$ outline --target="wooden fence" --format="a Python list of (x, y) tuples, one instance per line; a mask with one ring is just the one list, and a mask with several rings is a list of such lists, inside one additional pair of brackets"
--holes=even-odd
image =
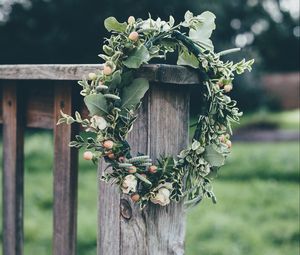
[[(62, 109), (65, 113), (72, 114), (78, 109), (85, 116), (87, 112), (79, 95), (79, 87), (75, 81), (88, 73), (101, 69), (102, 65), (0, 65), (0, 117), (0, 123), (3, 127), (3, 255), (23, 255), (23, 245), (24, 163), (24, 131), (26, 127), (34, 128), (53, 129), (54, 135), (54, 202), (53, 215), (54, 219), (53, 232), (53, 255), (76, 255), (77, 188), (78, 154), (76, 150), (68, 147), (69, 143), (80, 130), (76, 125), (69, 126), (65, 125), (55, 126)], [(98, 203), (98, 223), (96, 224), (98, 233), (97, 244), (97, 255), (108, 255), (178, 255), (184, 253), (184, 238), (185, 228), (182, 204), (171, 204), (164, 208), (154, 205), (141, 212), (126, 196), (121, 195), (116, 188), (99, 182)], [(199, 84), (199, 78), (194, 72), (183, 67), (164, 65), (147, 65), (140, 70), (138, 75), (147, 78), (151, 83), (150, 89), (144, 98), (139, 117), (129, 138), (134, 151), (149, 153), (153, 159), (164, 153), (176, 154), (188, 143), (189, 93), (189, 84)], [(98, 170), (101, 175), (101, 163)]]

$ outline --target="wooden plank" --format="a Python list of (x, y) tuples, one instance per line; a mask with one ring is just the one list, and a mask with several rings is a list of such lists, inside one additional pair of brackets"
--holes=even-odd
[(161, 64), (149, 64), (151, 65), (146, 65), (142, 67), (138, 70), (137, 76), (140, 77), (146, 78), (148, 80), (152, 82), (158, 82), (162, 84), (165, 83), (182, 85), (195, 84), (199, 84), (200, 82), (200, 78), (197, 73), (194, 69), (181, 66)]
[(53, 255), (72, 255), (76, 254), (76, 231), (77, 209), (77, 185), (78, 151), (68, 146), (69, 142), (73, 139), (77, 131), (76, 125), (56, 125), (57, 121), (60, 117), (60, 110), (62, 109), (66, 114), (74, 114), (74, 100), (72, 84), (68, 83), (59, 83), (55, 85), (54, 100), (54, 114), (55, 118), (54, 125), (54, 202), (54, 218), (53, 241)]
[(78, 65), (74, 64), (67, 64), (63, 65), (57, 64), (51, 64), (29, 65), (0, 65), (0, 79), (17, 79), (28, 80), (26, 79), (34, 80), (38, 79), (39, 80), (77, 80), (82, 79), (83, 76), (88, 74), (89, 72), (93, 72), (102, 69), (102, 65), (92, 65), (94, 64), (88, 65), (82, 64)]
[[(132, 201), (127, 195), (122, 195), (121, 204), (121, 214), (120, 221), (121, 225), (120, 240), (120, 254), (124, 255), (127, 254), (137, 255), (142, 254), (148, 254), (147, 249), (147, 241), (148, 243), (146, 232), (147, 234), (146, 224), (143, 212)], [(134, 124), (133, 130), (129, 135), (128, 140), (131, 146), (133, 155), (137, 155), (138, 152), (146, 153), (149, 152), (149, 138), (148, 134), (149, 130), (149, 92), (144, 96), (142, 107), (139, 109), (138, 118)]]
[[(100, 246), (106, 247), (97, 251), (99, 255), (106, 251), (113, 249), (113, 255), (125, 255), (129, 254), (134, 255), (165, 255), (170, 254), (179, 255), (184, 254), (184, 240), (185, 230), (184, 215), (182, 203), (177, 204), (173, 203), (166, 207), (152, 205), (142, 211), (125, 195), (118, 196), (113, 187), (107, 187), (103, 195), (103, 184), (100, 183), (100, 197), (99, 209), (104, 208), (105, 213), (99, 213), (99, 221), (100, 235), (113, 224), (111, 236), (108, 239), (110, 243), (101, 243), (107, 240), (99, 238)], [(133, 152), (140, 152), (149, 153), (154, 160), (162, 154), (175, 155), (182, 149), (186, 147), (188, 142), (188, 130), (189, 104), (188, 91), (179, 86), (174, 87), (169, 85), (161, 86), (161, 84), (152, 84), (150, 91), (145, 97), (143, 101), (143, 105), (139, 112), (139, 117), (135, 124), (132, 132), (129, 136), (129, 141), (132, 147)], [(109, 194), (113, 190), (113, 196)], [(113, 236), (112, 237), (112, 233), (117, 233)]]
[[(100, 255), (108, 254), (111, 255), (119, 255), (120, 231), (120, 193), (117, 187), (105, 183), (99, 180), (98, 189), (98, 216), (97, 239), (97, 254)], [(105, 163), (101, 162), (98, 169), (99, 177), (102, 175), (102, 172), (105, 168)]]
[[(53, 110), (54, 106), (54, 88), (53, 84), (49, 84), (49, 82), (43, 81), (28, 81), (24, 82), (24, 86), (26, 86), (27, 101), (26, 104), (26, 123), (27, 127), (49, 129), (53, 129), (54, 114)], [(41, 82), (44, 82), (43, 88), (40, 87)]]
[[(0, 79), (27, 80), (75, 80), (81, 79), (90, 72), (96, 72), (102, 69), (104, 65), (86, 64), (87, 65), (79, 64), (69, 64), (61, 65), (49, 64), (47, 65), (0, 65)], [(151, 81), (168, 83), (175, 84), (199, 84), (199, 77), (196, 71), (186, 67), (180, 66), (157, 64), (153, 64), (149, 65), (146, 65), (139, 70), (137, 76), (146, 78)]]
[[(26, 115), (25, 123), (27, 127), (49, 129), (53, 129), (53, 97), (54, 90), (53, 85), (49, 84), (43, 85), (43, 89), (40, 88), (41, 81), (18, 81), (18, 85), (22, 87), (26, 86), (26, 90), (24, 90), (23, 94), (26, 98), (26, 101), (24, 102), (25, 108), (25, 117)], [(2, 124), (2, 106), (0, 109), (0, 124)], [(1, 94), (2, 92), (0, 87), (0, 105), (2, 105), (1, 100)]]
[[(143, 224), (139, 208), (132, 210), (131, 207), (135, 207), (128, 196), (120, 196), (120, 192), (118, 188), (99, 181), (98, 206), (98, 243), (97, 255), (107, 254), (105, 252), (110, 251), (109, 255), (116, 255), (123, 254), (124, 250), (131, 251), (127, 254), (144, 254), (144, 246), (143, 244), (146, 240), (143, 233), (139, 231), (146, 229), (141, 227)], [(139, 117), (134, 126), (134, 131), (129, 135), (129, 139), (133, 153), (137, 153), (138, 151), (145, 152), (147, 151), (147, 142), (143, 143), (138, 142), (147, 137), (148, 129), (147, 100), (144, 100), (143, 104), (139, 111)], [(124, 237), (126, 240), (126, 235), (131, 236), (135, 234), (140, 237), (138, 244), (132, 244), (128, 242), (124, 242)], [(105, 169), (104, 164), (99, 164), (99, 175), (103, 175), (101, 169)]]
[[(181, 87), (176, 87), (153, 85), (151, 91), (149, 116), (149, 129), (150, 153), (151, 157), (156, 158), (160, 155), (171, 155), (176, 156), (182, 149), (186, 148), (188, 143), (189, 107), (189, 92)], [(180, 255), (184, 254), (185, 218), (183, 207), (182, 203), (171, 203), (168, 207), (154, 206), (150, 206), (145, 212), (145, 218), (147, 233), (148, 247), (149, 255), (160, 254)]]
[(0, 124), (2, 124), (3, 120), (3, 110), (2, 107), (3, 109), (2, 104), (2, 93), (3, 89), (1, 85), (1, 81), (0, 84), (0, 107), (1, 105), (0, 110)]
[(23, 95), (21, 94), (20, 87), (17, 87), (15, 83), (5, 83), (3, 86), (3, 98), (2, 102), (3, 114), (3, 176), (3, 255), (23, 255), (23, 192), (24, 170), (24, 116)]

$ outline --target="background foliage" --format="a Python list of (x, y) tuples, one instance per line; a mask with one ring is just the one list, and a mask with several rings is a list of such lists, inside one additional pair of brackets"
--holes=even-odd
[(186, 10), (190, 10), (195, 13), (199, 13), (205, 10), (209, 10), (215, 13), (217, 17), (217, 29), (214, 34), (214, 41), (217, 50), (229, 48), (237, 41), (239, 46), (247, 46), (246, 51), (255, 56), (265, 70), (299, 70), (299, 61), (293, 60), (299, 51), (297, 37), (292, 35), (299, 22), (299, 18), (293, 18), (282, 3), (287, 1), (274, 0), (274, 1), (237, 0), (223, 1), (219, 0), (213, 1), (205, 0), (197, 1), (189, 0), (185, 1), (175, 0), (171, 1), (163, 0), (158, 2), (142, 0), (137, 3), (133, 0), (113, 1), (105, 0), (101, 1), (93, 0), (88, 1), (74, 0), (52, 0), (44, 1), (36, 0), (18, 1), (12, 8), (9, 19), (4, 22), (7, 6), (11, 1), (3, 0), (2, 7), (2, 21), (0, 25), (0, 63), (97, 63), (99, 60), (96, 53), (100, 51), (103, 38), (107, 34), (102, 24), (105, 18), (109, 16), (114, 16), (119, 20), (127, 20), (128, 16), (132, 15), (143, 18), (147, 18), (149, 12), (153, 16), (168, 20), (169, 15), (173, 15), (176, 20), (181, 20)]
[[(233, 95), (238, 96), (241, 108), (245, 111), (252, 111), (260, 107), (266, 107), (272, 110), (273, 101), (262, 96), (263, 92), (258, 79), (261, 72), (299, 70), (299, 59), (295, 58), (299, 53), (299, 38), (300, 32), (298, 11), (289, 7), (288, 3), (296, 0), (231, 0), (227, 1), (217, 0), (213, 1), (207, 0), (196, 1), (190, 0), (156, 1), (142, 0), (137, 3), (133, 0), (112, 1), (106, 0), (101, 1), (95, 0), (84, 1), (76, 0), (4, 0), (0, 2), (0, 64), (23, 63), (99, 63), (100, 59), (96, 55), (101, 52), (103, 37), (108, 35), (103, 25), (104, 19), (109, 16), (114, 16), (119, 20), (127, 20), (128, 16), (132, 15), (146, 19), (149, 11), (154, 18), (159, 17), (168, 20), (169, 15), (173, 15), (176, 20), (181, 20), (186, 10), (190, 10), (195, 13), (200, 13), (205, 10), (209, 10), (215, 13), (217, 17), (217, 29), (212, 36), (217, 51), (242, 45), (244, 49), (241, 54), (236, 54), (232, 57), (240, 59), (242, 55), (248, 59), (255, 58), (256, 62), (252, 73), (242, 80), (237, 80), (237, 83), (243, 83), (243, 89), (237, 85)], [(192, 98), (193, 105), (192, 110), (199, 106), (196, 98)]]

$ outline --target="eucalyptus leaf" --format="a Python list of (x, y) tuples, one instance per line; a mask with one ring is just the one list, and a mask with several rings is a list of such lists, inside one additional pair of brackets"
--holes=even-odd
[(209, 50), (213, 50), (213, 46), (212, 42), (209, 38), (211, 37), (212, 31), (216, 28), (215, 21), (216, 16), (212, 13), (208, 11), (206, 11), (196, 17), (199, 22), (195, 23), (190, 29), (189, 34), (189, 36), (192, 40), (197, 42)]
[(196, 56), (192, 53), (188, 51), (189, 50), (185, 47), (183, 47), (180, 51), (177, 62), (177, 65), (189, 66), (195, 68), (195, 69), (199, 68), (199, 61)]
[(104, 114), (108, 114), (107, 107), (107, 103), (106, 99), (103, 94), (91, 94), (93, 95), (89, 95), (84, 98), (84, 101), (89, 111), (91, 116), (95, 115), (99, 115), (100, 116)]
[(121, 108), (126, 108), (130, 109), (135, 107), (141, 100), (149, 88), (149, 83), (146, 79), (142, 78), (136, 78), (138, 79), (134, 79), (132, 83), (128, 86), (124, 87), (121, 98), (122, 98)]
[(111, 91), (112, 90), (116, 88), (120, 84), (122, 80), (121, 76), (121, 72), (122, 71), (119, 70), (115, 71), (111, 77), (111, 80), (107, 81), (106, 82), (106, 83), (109, 87)]
[(205, 151), (203, 155), (204, 159), (212, 166), (215, 167), (219, 167), (223, 165), (224, 165), (225, 159), (225, 157), (219, 152), (218, 152), (213, 144), (211, 144), (205, 147)]
[(192, 147), (191, 145), (192, 150), (197, 150), (200, 146), (200, 142), (196, 140), (192, 143)]
[(126, 28), (127, 28), (127, 24), (124, 22), (125, 23), (120, 23), (116, 20), (117, 19), (113, 17), (109, 17), (105, 19), (104, 24), (105, 28), (109, 31), (108, 32), (114, 31), (119, 32), (125, 32)]
[(152, 184), (148, 179), (137, 173), (136, 172), (135, 176), (142, 181), (149, 185), (153, 185)]
[(131, 68), (139, 68), (143, 63), (147, 63), (150, 59), (150, 55), (148, 49), (143, 45), (142, 45), (139, 47), (134, 49), (129, 55), (127, 59), (123, 61), (123, 63), (126, 67)]

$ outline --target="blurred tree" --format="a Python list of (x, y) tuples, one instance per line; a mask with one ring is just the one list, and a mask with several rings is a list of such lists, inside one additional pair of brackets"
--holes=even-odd
[[(297, 57), (299, 53), (299, 37), (293, 35), (293, 30), (299, 36), (299, 17), (292, 17), (285, 6), (283, 0), (265, 0), (261, 1), (255, 0), (231, 0), (225, 1), (217, 0), (213, 1), (207, 0), (197, 1), (189, 0), (185, 1), (177, 0), (170, 1), (164, 0), (158, 2), (143, 0), (137, 2), (133, 0), (114, 1), (106, 0), (99, 1), (95, 0), (86, 1), (76, 0), (4, 0), (0, 6), (0, 63), (94, 63), (99, 61), (96, 53), (101, 52), (100, 45), (106, 33), (102, 25), (104, 19), (111, 14), (121, 20), (126, 20), (129, 15), (146, 18), (149, 12), (154, 17), (168, 18), (172, 14), (177, 20), (181, 20), (185, 11), (189, 9), (195, 13), (199, 13), (205, 10), (212, 10), (217, 16), (217, 29), (214, 35), (214, 40), (217, 50), (235, 46), (245, 46), (245, 49), (252, 53), (265, 70), (271, 71), (284, 70), (299, 70), (299, 61)], [(12, 10), (7, 21), (2, 21), (4, 16), (3, 10), (12, 4)]]
[[(216, 14), (217, 29), (213, 35), (213, 40), (217, 51), (238, 46), (243, 48), (242, 54), (233, 54), (230, 58), (238, 59), (242, 56), (248, 58), (255, 58), (256, 62), (253, 73), (249, 74), (241, 81), (237, 79), (236, 83), (242, 86), (236, 86), (233, 95), (238, 97), (242, 110), (253, 110), (266, 102), (262, 89), (259, 85), (258, 75), (260, 71), (284, 71), (299, 70), (299, 38), (300, 34), (299, 19), (299, 12), (296, 6), (293, 10), (288, 4), (295, 1), (296, 5), (298, 0), (217, 0), (213, 1), (207, 0), (196, 1), (192, 0), (162, 0), (158, 2), (146, 0), (135, 1), (131, 0), (114, 1), (108, 0), (91, 0), (87, 1), (77, 0), (1, 0), (0, 5), (0, 64), (29, 63), (96, 63), (101, 61), (96, 55), (102, 51), (101, 46), (104, 37), (108, 35), (103, 26), (104, 19), (109, 16), (115, 16), (119, 21), (126, 20), (129, 15), (146, 18), (150, 12), (153, 18), (160, 17), (167, 20), (169, 15), (173, 15), (177, 21), (181, 21), (186, 10), (190, 10), (196, 14), (209, 9)], [(192, 93), (192, 109), (196, 109), (200, 103), (197, 99), (197, 93)]]

